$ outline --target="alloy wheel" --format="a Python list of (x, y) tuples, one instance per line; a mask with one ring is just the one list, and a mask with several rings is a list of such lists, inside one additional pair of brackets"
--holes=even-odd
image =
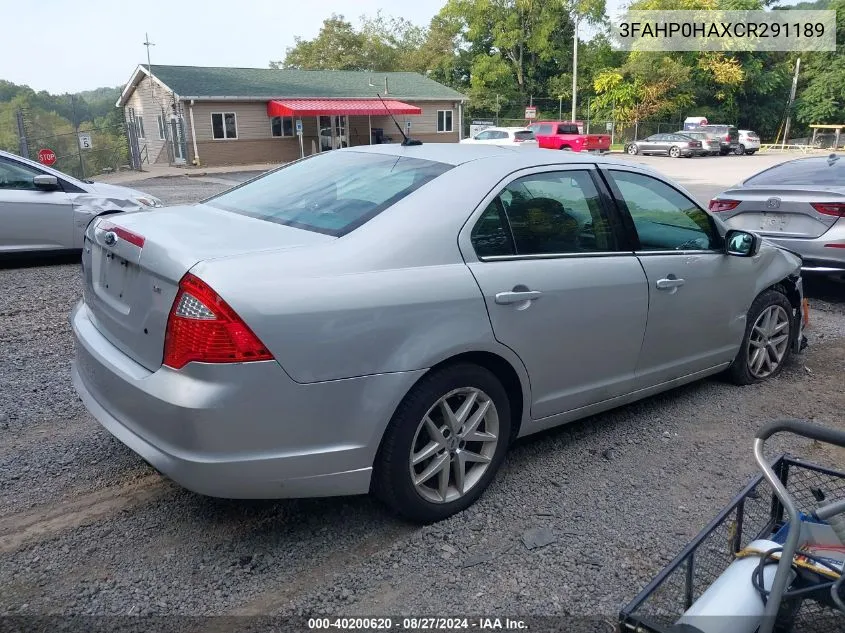
[(785, 309), (779, 305), (770, 305), (758, 316), (752, 328), (749, 339), (747, 359), (749, 372), (758, 379), (763, 379), (775, 372), (783, 361), (789, 345), (790, 319)]
[(671, 157), (676, 158), (680, 156), (680, 150), (677, 146), (673, 146), (670, 150), (669, 153)]
[(638, 153), (638, 149), (636, 145), (635, 144), (631, 144), (628, 148), (628, 154), (632, 155), (636, 155)]
[(419, 424), (413, 440), (409, 457), (409, 467), (411, 478), (417, 493), (429, 502), (441, 504), (453, 502), (462, 497), (477, 485), (493, 460), (499, 441), (499, 418), (494, 402), (484, 391), (472, 386), (454, 390), (441, 397), (429, 410)]

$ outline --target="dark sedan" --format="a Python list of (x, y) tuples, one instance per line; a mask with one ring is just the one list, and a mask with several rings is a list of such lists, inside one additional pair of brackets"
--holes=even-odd
[(686, 135), (674, 133), (663, 133), (650, 136), (644, 139), (630, 142), (625, 147), (626, 153), (630, 155), (645, 154), (665, 154), (675, 158), (696, 156), (706, 153), (701, 141)]

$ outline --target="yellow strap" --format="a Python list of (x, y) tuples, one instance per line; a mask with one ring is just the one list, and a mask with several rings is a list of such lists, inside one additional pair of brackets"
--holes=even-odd
[[(793, 564), (797, 566), (819, 574), (835, 580), (839, 578), (841, 574), (814, 564), (799, 560), (793, 559)], [(760, 557), (766, 555), (766, 552), (747, 547), (736, 554), (736, 558), (744, 558), (754, 556)], [(771, 557), (780, 560), (780, 552), (772, 553)]]

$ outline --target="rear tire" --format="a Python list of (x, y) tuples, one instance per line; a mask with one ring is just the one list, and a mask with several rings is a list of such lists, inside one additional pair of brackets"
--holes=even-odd
[(573, 151), (571, 147), (565, 145), (560, 148), (563, 151), (569, 151), (569, 152)]
[(793, 308), (788, 298), (780, 290), (766, 290), (755, 299), (748, 312), (745, 333), (740, 348), (727, 374), (736, 385), (748, 385), (757, 383), (776, 377), (781, 371), (790, 358), (792, 351), (793, 322), (792, 317)]
[(673, 158), (679, 158), (681, 155), (680, 147), (674, 146), (670, 148), (669, 152), (669, 156)]
[[(418, 523), (430, 523), (442, 520), (467, 508), (481, 496), (498, 471), (507, 451), (511, 435), (511, 414), (508, 396), (501, 383), (491, 371), (479, 366), (465, 363), (446, 367), (424, 376), (409, 392), (398, 407), (386, 431), (374, 465), (371, 492), (397, 514)], [(451, 424), (442, 402), (455, 414)], [(474, 428), (468, 428), (477, 414), (481, 416)], [(461, 415), (463, 405), (469, 406), (465, 415)], [(426, 479), (420, 479), (430, 472), (435, 472)], [(436, 466), (445, 463), (444, 469)], [(476, 461), (480, 457), (488, 461)]]
[(734, 150), (735, 155), (741, 156), (745, 154), (745, 149), (744, 145), (740, 144)]

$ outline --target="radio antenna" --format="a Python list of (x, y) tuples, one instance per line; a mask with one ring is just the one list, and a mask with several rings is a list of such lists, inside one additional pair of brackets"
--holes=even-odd
[(384, 106), (386, 111), (393, 121), (403, 138), (401, 145), (406, 146), (415, 146), (422, 145), (422, 141), (414, 139), (409, 138), (404, 132), (402, 128), (397, 121), (393, 115), (380, 95), (376, 93), (378, 97)]

